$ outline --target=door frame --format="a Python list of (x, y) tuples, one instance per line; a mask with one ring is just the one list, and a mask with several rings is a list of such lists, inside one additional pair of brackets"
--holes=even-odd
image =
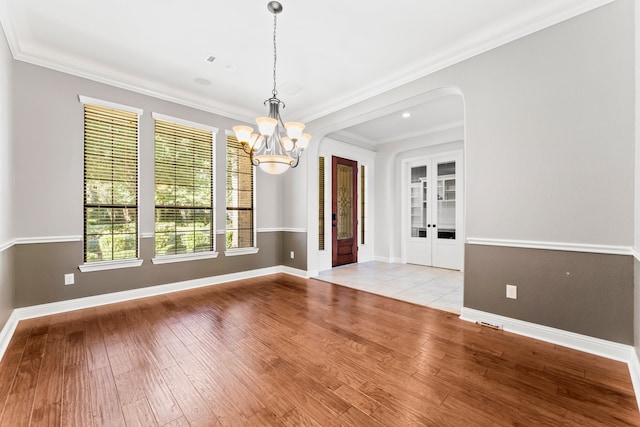
[[(359, 231), (359, 223), (358, 219), (359, 205), (359, 176), (360, 174), (358, 161), (345, 158), (340, 156), (332, 155), (331, 160), (332, 170), (331, 197), (331, 229), (332, 263), (332, 267), (354, 263), (358, 263)], [(353, 255), (352, 261), (346, 262), (338, 263), (339, 254), (338, 251), (339, 247), (338, 243), (336, 222), (337, 220), (337, 207), (338, 203), (337, 196), (337, 169), (338, 164), (347, 165), (352, 168), (352, 192), (351, 196), (352, 204), (352, 235), (351, 252)]]
[[(310, 253), (316, 253), (316, 267), (318, 272), (332, 269), (331, 216), (330, 208), (331, 204), (331, 192), (332, 174), (331, 157), (336, 156), (348, 159), (358, 160), (359, 168), (364, 167), (366, 172), (365, 177), (365, 189), (364, 194), (365, 198), (364, 210), (365, 224), (364, 230), (360, 229), (358, 233), (364, 233), (365, 242), (359, 242), (358, 251), (358, 263), (374, 261), (375, 229), (375, 201), (376, 197), (375, 186), (376, 169), (375, 164), (376, 153), (367, 149), (343, 143), (326, 137), (321, 143), (318, 153), (318, 157), (325, 157), (324, 190), (324, 207), (323, 216), (325, 225), (323, 234), (325, 243), (325, 250), (319, 250), (316, 242)], [(359, 182), (358, 191), (358, 198), (362, 197), (363, 193)], [(308, 233), (317, 233), (316, 228)], [(316, 157), (313, 161), (317, 164), (318, 161)], [(360, 198), (357, 204), (361, 205)]]
[(465, 241), (464, 212), (466, 199), (464, 171), (464, 149), (458, 149), (441, 152), (436, 152), (432, 154), (403, 159), (401, 165), (400, 183), (399, 181), (401, 200), (400, 236), (401, 250), (401, 263), (407, 264), (407, 247), (409, 239), (408, 234), (410, 226), (410, 210), (409, 206), (410, 202), (409, 182), (410, 166), (422, 162), (430, 162), (435, 159), (450, 157), (455, 157), (456, 163), (456, 226), (457, 224), (456, 235), (460, 236), (458, 243), (459, 264), (457, 269), (464, 271), (464, 245)]

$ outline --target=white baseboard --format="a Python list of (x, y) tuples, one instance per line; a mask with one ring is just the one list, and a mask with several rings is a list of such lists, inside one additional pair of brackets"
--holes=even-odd
[(402, 259), (400, 258), (390, 257), (374, 256), (373, 259), (375, 261), (389, 263), (402, 263)]
[(2, 359), (19, 321), (27, 319), (116, 303), (185, 290), (215, 285), (228, 282), (279, 273), (284, 273), (306, 278), (310, 276), (305, 271), (283, 266), (266, 268), (190, 280), (168, 284), (154, 286), (81, 298), (14, 309), (9, 318), (0, 332), (0, 361)]
[(18, 320), (27, 319), (98, 306), (137, 299), (207, 286), (283, 272), (282, 266), (273, 267), (209, 277), (190, 280), (168, 284), (152, 286), (142, 288), (87, 297), (15, 309), (14, 312)]
[(632, 382), (637, 402), (640, 409), (640, 360), (638, 354), (634, 349), (632, 354), (628, 363), (630, 375)]
[(15, 309), (11, 314), (4, 326), (0, 332), (0, 360), (1, 360), (8, 346), (18, 324), (18, 320), (15, 314)]
[(613, 342), (536, 324), (464, 307), (463, 306), (460, 317), (463, 320), (473, 322), (483, 322), (500, 327), (506, 331), (570, 348), (611, 359), (627, 363), (637, 402), (640, 409), (640, 362), (638, 354), (633, 346)]
[(284, 273), (303, 278), (308, 278), (312, 277), (310, 273), (310, 272), (286, 266), (282, 266), (282, 272)]
[(571, 348), (588, 353), (627, 363), (630, 361), (631, 353), (636, 351), (632, 346), (613, 342), (541, 325), (477, 310), (463, 307), (461, 311), (460, 319), (472, 322), (484, 322), (493, 325), (499, 325), (506, 331)]

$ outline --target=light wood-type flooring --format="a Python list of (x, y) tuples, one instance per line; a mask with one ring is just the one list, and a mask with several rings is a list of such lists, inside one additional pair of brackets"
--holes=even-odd
[(593, 426), (640, 425), (640, 418), (626, 364), (461, 321), (457, 315), (321, 281), (280, 274), (28, 320), (20, 322), (0, 366), (0, 426), (89, 426), (94, 425), (123, 426), (310, 425), (404, 426), (415, 425), (454, 426)]

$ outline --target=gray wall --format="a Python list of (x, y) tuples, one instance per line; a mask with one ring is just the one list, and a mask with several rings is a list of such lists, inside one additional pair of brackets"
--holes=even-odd
[[(21, 62), (15, 62), (14, 88), (16, 95), (13, 104), (15, 199), (13, 210), (15, 236), (20, 244), (13, 248), (15, 295), (15, 306), (20, 307), (180, 281), (282, 265), (283, 237), (282, 226), (282, 177), (268, 175), (259, 170), (257, 180), (257, 228), (269, 230), (258, 234), (259, 254), (224, 257), (224, 236), (217, 235), (218, 258), (214, 259), (155, 265), (151, 263), (153, 252), (153, 238), (142, 238), (140, 257), (145, 261), (141, 267), (86, 273), (79, 272), (78, 266), (83, 263), (82, 241), (76, 241), (83, 233), (83, 108), (77, 97), (82, 95), (144, 109), (140, 122), (140, 177), (139, 190), (140, 232), (148, 235), (154, 232), (153, 120), (150, 113), (155, 112), (219, 128), (216, 149), (216, 226), (219, 231), (225, 228), (225, 131), (238, 123), (228, 118)], [(63, 275), (75, 272), (76, 285), (63, 286)], [(25, 239), (59, 241), (51, 243), (25, 243)], [(38, 125), (34, 127), (33, 119), (38, 119)], [(63, 239), (76, 240), (62, 243)]]
[[(156, 265), (149, 260), (154, 256), (153, 238), (142, 239), (140, 251), (145, 263), (139, 267), (81, 273), (77, 267), (83, 256), (83, 242), (25, 244), (15, 245), (15, 278), (16, 284), (15, 297), (16, 307), (21, 307), (72, 299), (140, 288), (250, 270), (282, 265), (282, 232), (265, 232), (258, 235), (261, 248), (257, 254), (227, 257), (220, 251), (218, 258), (203, 260)], [(64, 273), (75, 272), (75, 285), (64, 286)], [(217, 236), (217, 245), (223, 248), (225, 236), (221, 234)]]
[[(283, 265), (293, 268), (305, 271), (307, 270), (307, 247), (306, 243), (307, 239), (307, 233), (285, 231), (283, 234), (282, 255)], [(294, 259), (291, 259), (291, 251), (294, 251)]]
[[(634, 5), (632, 0), (620, 0), (482, 54), (310, 123), (310, 130), (321, 133), (338, 130), (340, 124), (437, 89), (450, 87), (459, 88), (465, 100), (466, 237), (472, 238), (631, 247), (634, 240), (634, 148), (635, 144)], [(629, 290), (633, 276), (619, 276), (621, 283), (595, 282), (590, 276), (580, 275), (581, 281), (571, 281), (566, 292), (590, 305), (583, 308), (586, 312), (607, 318), (606, 308), (590, 297), (590, 293), (603, 294), (606, 287)], [(473, 276), (484, 273), (473, 263), (465, 266), (466, 307), (485, 306), (484, 294), (494, 295), (493, 313), (508, 315), (497, 299), (505, 296), (493, 292), (491, 284), (474, 281)], [(376, 188), (376, 224), (394, 225), (394, 188)], [(384, 256), (392, 248), (391, 258), (399, 257), (400, 249), (391, 241), (401, 230), (390, 233), (380, 226), (376, 231), (375, 255)], [(519, 298), (518, 311), (507, 313), (528, 322), (538, 320), (528, 314), (551, 309), (536, 298)], [(379, 175), (376, 182), (391, 182), (400, 171), (375, 164)], [(578, 316), (548, 325), (571, 330), (581, 330)], [(553, 305), (555, 313), (562, 313), (565, 301), (556, 300), (543, 303)], [(492, 265), (497, 270), (510, 268), (506, 260), (496, 259)], [(316, 188), (313, 178), (317, 173), (310, 162), (308, 176), (310, 188)], [(623, 305), (624, 292), (612, 295), (614, 306)], [(624, 318), (626, 335), (620, 341), (628, 342), (631, 319)], [(307, 198), (310, 212), (316, 210), (315, 194)], [(583, 330), (586, 335), (602, 336), (602, 330)], [(542, 285), (546, 279), (543, 274), (529, 279)], [(309, 229), (314, 227), (313, 215), (308, 215)], [(558, 263), (567, 255), (557, 251)], [(316, 256), (310, 244), (310, 257)]]
[[(144, 113), (140, 120), (140, 171), (139, 198), (142, 233), (152, 233), (154, 229), (154, 156), (152, 111), (218, 128), (216, 156), (216, 225), (218, 230), (224, 229), (225, 183), (225, 132), (239, 123), (235, 120), (55, 71), (21, 62), (15, 62), (15, 91), (18, 95), (14, 101), (15, 166), (16, 188), (14, 209), (16, 237), (82, 236), (83, 230), (83, 108), (77, 97), (81, 95), (144, 109)], [(282, 227), (282, 176), (269, 175), (259, 171), (257, 186), (258, 228), (271, 228)], [(33, 118), (38, 119), (38, 126), (33, 125)], [(46, 216), (41, 210), (46, 205)]]
[(13, 61), (2, 29), (0, 26), (0, 201), (0, 259), (0, 330), (4, 326), (14, 307), (13, 302), (13, 291), (14, 287), (13, 278), (12, 257), (13, 249), (8, 247), (15, 237), (13, 233), (12, 200), (13, 194), (12, 130), (11, 126), (12, 104)]
[[(634, 257), (622, 255), (611, 255), (576, 252), (476, 245), (465, 245), (465, 268), (474, 273), (465, 275), (464, 298), (466, 307), (577, 333), (631, 345), (634, 343), (633, 319), (634, 297)], [(505, 298), (506, 284), (517, 285), (517, 300)]]

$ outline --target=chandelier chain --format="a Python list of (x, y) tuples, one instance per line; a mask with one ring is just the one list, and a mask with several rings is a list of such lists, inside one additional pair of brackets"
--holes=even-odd
[(274, 56), (273, 69), (273, 88), (272, 93), (274, 97), (276, 97), (278, 92), (277, 93), (276, 84), (276, 65), (277, 59), (276, 36), (277, 16), (274, 12), (274, 16), (273, 39), (273, 52)]

